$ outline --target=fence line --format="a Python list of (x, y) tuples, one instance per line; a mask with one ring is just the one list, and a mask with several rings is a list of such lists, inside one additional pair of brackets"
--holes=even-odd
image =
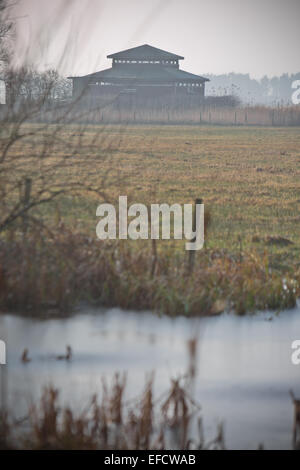
[[(67, 113), (67, 117), (63, 122), (80, 123), (84, 122), (93, 124), (108, 123), (167, 124), (202, 124), (240, 126), (275, 126), (279, 127), (292, 126), (300, 126), (300, 106), (281, 108), (253, 107), (241, 108), (221, 108), (202, 106), (204, 107), (191, 108), (171, 109), (167, 107), (160, 108), (154, 107), (143, 108), (131, 107), (106, 106), (93, 109), (89, 109), (82, 106), (74, 106), (73, 110)], [(41, 121), (54, 122), (58, 120), (66, 111), (66, 105), (50, 109), (44, 109), (39, 112), (32, 121), (37, 122)]]

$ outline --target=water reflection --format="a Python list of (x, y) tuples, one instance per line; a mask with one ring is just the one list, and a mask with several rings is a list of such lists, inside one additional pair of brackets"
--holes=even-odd
[[(1, 372), (2, 406), (8, 406), (17, 415), (21, 415), (30, 402), (39, 398), (43, 385), (52, 383), (62, 391), (62, 401), (81, 410), (93, 393), (101, 390), (101, 377), (111, 378), (116, 371), (126, 371), (128, 378), (127, 393), (129, 398), (137, 396), (143, 389), (147, 375), (155, 371), (154, 391), (159, 394), (169, 388), (170, 378), (185, 375), (189, 382), (190, 391), (195, 399), (202, 405), (205, 430), (208, 436), (214, 436), (217, 424), (221, 421), (225, 422), (225, 442), (228, 448), (256, 448), (261, 441), (267, 448), (291, 448), (293, 409), (288, 391), (292, 388), (296, 395), (300, 396), (300, 368), (291, 364), (291, 342), (300, 338), (300, 308), (273, 317), (273, 321), (267, 321), (271, 313), (241, 318), (230, 315), (205, 319), (159, 318), (150, 313), (123, 312), (117, 309), (103, 311), (86, 309), (83, 313), (69, 319), (43, 321), (8, 315), (0, 317), (0, 338), (6, 341), (8, 365)], [(72, 361), (57, 361), (57, 356), (65, 354), (66, 345), (72, 346), (73, 356)], [(31, 362), (25, 364), (20, 361), (21, 353), (28, 347)]]

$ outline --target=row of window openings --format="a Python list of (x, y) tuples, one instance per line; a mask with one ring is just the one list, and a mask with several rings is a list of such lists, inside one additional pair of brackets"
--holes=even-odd
[(167, 64), (178, 65), (178, 61), (157, 61), (149, 60), (151, 61), (143, 60), (145, 61), (129, 60), (114, 60), (114, 63), (121, 63), (140, 64)]
[[(175, 84), (177, 85), (175, 86), (182, 86), (187, 87), (185, 86), (198, 87), (202, 87), (202, 84), (196, 83), (186, 83), (180, 82)], [(95, 85), (100, 85), (100, 86), (105, 85), (114, 86), (112, 85), (118, 86), (117, 84), (115, 84), (108, 82), (96, 82)], [(122, 86), (123, 85), (119, 85), (120, 86)]]
[(196, 83), (184, 83), (181, 82), (176, 84), (178, 86), (183, 86), (202, 87), (202, 84)]

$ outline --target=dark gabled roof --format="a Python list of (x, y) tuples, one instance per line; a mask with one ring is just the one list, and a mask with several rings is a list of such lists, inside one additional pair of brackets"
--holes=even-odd
[(190, 80), (197, 81), (203, 81), (201, 82), (209, 81), (208, 79), (173, 67), (162, 67), (147, 65), (140, 65), (124, 64), (124, 65), (107, 69), (96, 73), (91, 74), (80, 78), (87, 78), (95, 80), (111, 80), (122, 79), (135, 81), (136, 80), (178, 81)]
[(114, 54), (108, 55), (107, 58), (112, 59), (128, 59), (135, 60), (133, 59), (140, 60), (180, 60), (184, 59), (184, 57), (177, 55), (149, 45), (145, 43), (145, 45), (140, 46), (122, 51)]

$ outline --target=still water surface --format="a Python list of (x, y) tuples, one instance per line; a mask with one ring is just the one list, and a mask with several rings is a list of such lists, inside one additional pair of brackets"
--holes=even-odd
[[(150, 313), (123, 312), (118, 309), (102, 310), (85, 309), (74, 317), (66, 319), (40, 320), (8, 315), (0, 316), (0, 338), (7, 343), (7, 366), (1, 366), (1, 380), (2, 400), (17, 416), (22, 414), (28, 405), (39, 397), (43, 386), (51, 383), (60, 389), (62, 402), (82, 411), (93, 393), (101, 390), (101, 377), (110, 378), (116, 372), (127, 371), (127, 398), (136, 397), (142, 391), (148, 374), (155, 371), (155, 393), (160, 394), (168, 389), (171, 378), (186, 374), (192, 365), (188, 344), (189, 340), (197, 338), (196, 371), (193, 387), (194, 398), (202, 405), (204, 422), (207, 438), (213, 437), (218, 422), (225, 423), (225, 441), (227, 448), (242, 449), (255, 449), (261, 442), (269, 449), (290, 449), (293, 418), (293, 407), (288, 392), (291, 387), (300, 398), (300, 367), (291, 364), (291, 343), (296, 339), (300, 339), (300, 306), (296, 309), (282, 313), (278, 316), (269, 313), (243, 317), (228, 315), (204, 319), (195, 319), (158, 317)], [(54, 355), (63, 354), (67, 343), (71, 345), (75, 356), (70, 363), (57, 361)], [(20, 356), (24, 348), (28, 348), (32, 362), (24, 366), (20, 361)]]

